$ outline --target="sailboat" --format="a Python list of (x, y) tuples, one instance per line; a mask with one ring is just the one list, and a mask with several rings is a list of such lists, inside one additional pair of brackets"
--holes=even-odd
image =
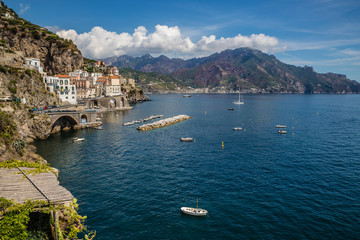
[(244, 104), (244, 102), (241, 98), (241, 93), (239, 88), (239, 97), (238, 101), (234, 101), (233, 104), (238, 104), (236, 105)]
[(194, 216), (206, 216), (208, 212), (208, 211), (204, 209), (198, 208), (198, 198), (197, 200), (197, 204), (196, 208), (188, 207), (181, 207), (181, 211), (182, 213)]

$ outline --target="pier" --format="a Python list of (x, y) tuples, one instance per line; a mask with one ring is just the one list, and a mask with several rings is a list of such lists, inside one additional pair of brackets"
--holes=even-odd
[(137, 130), (142, 131), (146, 131), (163, 127), (169, 126), (186, 120), (190, 119), (191, 117), (187, 115), (179, 115), (169, 118), (168, 118), (151, 123), (142, 125), (138, 127), (137, 126)]

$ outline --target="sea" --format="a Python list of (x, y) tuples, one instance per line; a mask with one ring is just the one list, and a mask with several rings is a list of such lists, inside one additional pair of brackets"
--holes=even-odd
[[(193, 94), (189, 99), (177, 94), (149, 95), (152, 101), (135, 104), (132, 110), (102, 113), (103, 130), (89, 129), (56, 133), (46, 140), (36, 142), (37, 152), (54, 167), (60, 170), (59, 177), (60, 184), (68, 189), (78, 200), (80, 214), (87, 216), (86, 223), (89, 231), (96, 231), (96, 239), (295, 239), (360, 239), (360, 95), (304, 95), (270, 94), (244, 95), (245, 105), (231, 104), (239, 97), (235, 94)], [(193, 118), (170, 126), (145, 132), (135, 130), (138, 125), (122, 126), (124, 122), (141, 119), (161, 113), (166, 118), (186, 113)], [(200, 208), (207, 209), (207, 217), (195, 217), (181, 214), (180, 207), (196, 207), (197, 199)], [(278, 134), (277, 124), (286, 125), (287, 134)], [(194, 138), (194, 142), (180, 142), (181, 136)], [(84, 137), (86, 141), (73, 143), (73, 137)], [(234, 131), (233, 127), (241, 127), (242, 131)]]

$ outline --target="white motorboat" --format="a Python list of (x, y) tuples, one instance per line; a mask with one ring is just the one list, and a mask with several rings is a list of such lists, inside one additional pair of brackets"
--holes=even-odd
[(98, 126), (94, 128), (97, 130), (102, 130), (103, 129), (102, 126)]
[(284, 130), (279, 130), (278, 133), (281, 134), (286, 134), (288, 132)]
[(241, 96), (241, 93), (239, 89), (239, 97), (238, 101), (234, 101), (233, 104), (235, 104), (239, 105), (244, 104), (244, 102)]
[(284, 125), (276, 125), (276, 128), (286, 128), (286, 126)]
[(240, 127), (234, 127), (233, 130), (238, 131), (242, 130), (242, 128)]
[(85, 138), (80, 138), (77, 137), (73, 138), (73, 140), (74, 142), (78, 142), (85, 141)]
[(198, 208), (198, 198), (197, 200), (197, 206), (196, 208), (188, 207), (181, 207), (181, 212), (188, 215), (197, 216), (206, 216), (208, 212), (208, 211), (204, 209)]
[(187, 95), (183, 95), (183, 97), (191, 97), (191, 95), (185, 94)]
[(180, 138), (180, 141), (187, 142), (193, 142), (193, 138)]

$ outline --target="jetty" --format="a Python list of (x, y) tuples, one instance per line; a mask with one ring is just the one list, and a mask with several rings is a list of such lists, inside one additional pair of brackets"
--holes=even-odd
[(137, 126), (137, 130), (142, 131), (146, 131), (163, 127), (169, 126), (186, 120), (190, 119), (191, 117), (187, 115), (179, 115), (173, 117), (164, 119), (151, 123), (142, 125), (138, 127)]

